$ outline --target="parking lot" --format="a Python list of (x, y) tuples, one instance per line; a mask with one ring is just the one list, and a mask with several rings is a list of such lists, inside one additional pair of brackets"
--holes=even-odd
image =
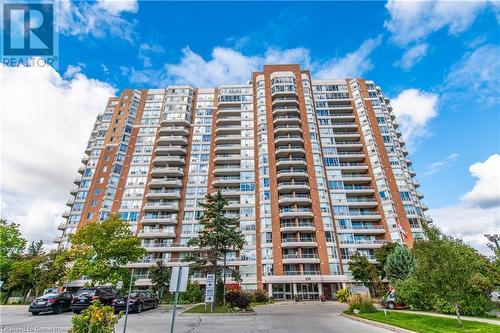
[[(177, 317), (175, 332), (190, 333), (207, 332), (236, 332), (240, 333), (249, 332), (298, 332), (302, 333), (313, 332), (353, 332), (358, 333), (371, 332), (375, 333), (388, 331), (340, 317), (339, 313), (346, 307), (338, 303), (330, 302), (323, 303), (315, 302), (303, 302), (299, 303), (279, 303), (255, 307), (256, 314), (243, 316), (233, 315), (218, 316), (208, 315), (193, 316), (181, 315)], [(27, 306), (0, 306), (1, 321), (0, 332), (66, 332), (70, 328), (72, 312), (68, 312), (57, 315), (52, 314), (33, 316), (27, 312)], [(139, 314), (131, 314), (129, 318), (127, 332), (169, 332), (171, 320), (171, 306), (162, 306)], [(123, 320), (122, 318), (115, 332), (123, 332)], [(186, 309), (181, 306), (178, 313)]]

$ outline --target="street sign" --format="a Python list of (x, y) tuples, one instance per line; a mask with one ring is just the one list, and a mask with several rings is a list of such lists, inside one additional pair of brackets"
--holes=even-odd
[(215, 274), (207, 274), (206, 281), (205, 301), (205, 303), (213, 303), (215, 294)]
[(174, 333), (176, 310), (178, 299), (179, 292), (185, 292), (187, 289), (187, 285), (189, 273), (189, 267), (186, 266), (182, 267), (172, 267), (172, 271), (169, 291), (175, 293), (174, 300), (174, 305), (172, 313), (172, 317), (170, 333)]
[(189, 267), (185, 266), (186, 267), (173, 267), (172, 270), (170, 282), (169, 291), (173, 293), (178, 292), (184, 292), (187, 290), (187, 286), (189, 274)]

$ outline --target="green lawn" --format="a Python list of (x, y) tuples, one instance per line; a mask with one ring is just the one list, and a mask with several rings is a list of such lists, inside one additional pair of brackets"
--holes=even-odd
[[(200, 304), (184, 312), (189, 313), (211, 313), (210, 306), (208, 303), (205, 310), (205, 305), (201, 304)], [(216, 306), (214, 309), (213, 313), (229, 313), (236, 312), (238, 311), (234, 311), (230, 308), (221, 306)]]
[(500, 331), (500, 327), (496, 325), (469, 321), (464, 321), (464, 327), (460, 328), (456, 319), (438, 317), (394, 312), (388, 312), (384, 316), (384, 312), (380, 311), (375, 313), (371, 313), (359, 314), (358, 316), (363, 318), (396, 326), (418, 332), (433, 333), (440, 333), (445, 332), (449, 333), (460, 332), (467, 332), (496, 333)]

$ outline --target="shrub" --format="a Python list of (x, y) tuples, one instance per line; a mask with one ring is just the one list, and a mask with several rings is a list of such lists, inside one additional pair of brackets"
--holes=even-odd
[(348, 297), (348, 301), (349, 307), (348, 311), (352, 313), (354, 309), (359, 310), (360, 313), (368, 313), (377, 312), (377, 311), (372, 302), (372, 300), (370, 296), (366, 295), (353, 295)]
[(253, 293), (253, 301), (255, 302), (262, 303), (267, 302), (269, 301), (269, 297), (268, 297), (267, 293), (262, 290), (258, 290)]
[(235, 290), (231, 290), (226, 293), (226, 301), (231, 308), (249, 309), (252, 299), (251, 295), (248, 293), (243, 291)]
[(79, 315), (74, 315), (72, 318), (72, 327), (69, 331), (69, 333), (115, 333), (115, 327), (122, 315), (114, 313), (114, 309), (112, 307), (103, 305), (98, 301), (96, 301)]
[(337, 291), (336, 292), (336, 297), (339, 302), (343, 303), (347, 303), (349, 295), (349, 290), (346, 288), (344, 288)]
[(194, 281), (195, 282), (188, 282), (187, 288), (186, 292), (182, 293), (180, 293), (180, 301), (178, 301), (182, 304), (189, 304), (202, 302), (203, 294), (202, 290), (198, 282)]

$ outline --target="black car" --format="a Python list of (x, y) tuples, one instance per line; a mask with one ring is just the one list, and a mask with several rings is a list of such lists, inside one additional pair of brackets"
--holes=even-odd
[[(131, 292), (130, 296), (129, 307), (129, 312), (135, 312), (139, 313), (146, 309), (156, 308), (159, 304), (159, 300), (157, 296), (153, 293), (149, 291), (140, 290), (136, 290)], [(117, 312), (122, 311), (126, 311), (127, 301), (127, 295), (118, 298), (113, 301), (112, 305)]]
[(70, 311), (70, 306), (74, 295), (70, 292), (62, 292), (60, 293), (49, 293), (39, 297), (34, 300), (30, 305), (28, 311), (32, 313), (33, 315), (37, 315), (41, 313), (50, 312), (58, 314), (64, 311)]
[(91, 305), (93, 301), (99, 300), (103, 304), (107, 305), (111, 305), (113, 300), (119, 296), (119, 295), (116, 289), (112, 287), (89, 287), (80, 289), (74, 296), (71, 305), (71, 309), (74, 313), (78, 313), (87, 308)]

